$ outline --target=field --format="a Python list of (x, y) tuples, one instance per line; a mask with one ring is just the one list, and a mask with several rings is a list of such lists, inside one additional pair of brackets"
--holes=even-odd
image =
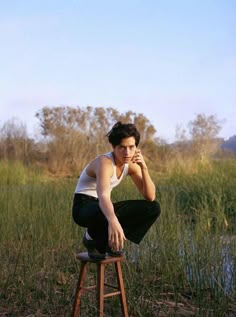
[[(236, 316), (236, 295), (235, 291), (236, 275), (236, 160), (223, 160), (214, 162), (209, 166), (201, 166), (192, 173), (186, 173), (182, 169), (163, 174), (153, 173), (157, 189), (157, 198), (161, 205), (162, 211), (161, 215), (139, 246), (126, 242), (126, 262), (122, 265), (129, 311), (131, 317), (180, 316)], [(74, 291), (79, 270), (79, 264), (75, 258), (76, 252), (84, 250), (81, 241), (83, 229), (74, 224), (71, 217), (71, 207), (76, 178), (68, 178), (46, 179), (39, 170), (24, 167), (19, 163), (1, 163), (0, 168), (0, 299), (0, 316), (40, 317), (47, 316), (70, 316)], [(133, 198), (141, 198), (131, 182), (127, 180), (113, 194), (113, 201)], [(96, 316), (95, 303), (91, 295), (84, 297), (82, 317)], [(106, 305), (106, 316), (116, 317), (121, 316), (118, 300), (109, 299)]]

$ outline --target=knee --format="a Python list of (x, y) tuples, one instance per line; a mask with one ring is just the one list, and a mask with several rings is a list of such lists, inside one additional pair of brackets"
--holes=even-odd
[(155, 201), (150, 202), (151, 206), (151, 210), (154, 217), (155, 216), (157, 218), (159, 217), (161, 212), (161, 208), (159, 202), (154, 200)]

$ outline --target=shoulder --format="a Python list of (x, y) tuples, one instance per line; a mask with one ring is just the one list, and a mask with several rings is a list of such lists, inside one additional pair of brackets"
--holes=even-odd
[(93, 168), (97, 166), (104, 165), (104, 164), (107, 165), (112, 165), (112, 162), (110, 157), (105, 154), (101, 154), (99, 155), (95, 158), (95, 159), (91, 161), (88, 165), (90, 168)]
[(109, 156), (105, 154), (102, 154), (100, 155), (95, 159), (99, 165), (100, 164), (111, 165), (112, 167), (112, 160)]
[(105, 171), (111, 174), (112, 176), (113, 172), (113, 167), (112, 160), (107, 156), (103, 154), (101, 155), (99, 155), (94, 161), (94, 169), (96, 173), (97, 174), (102, 171)]
[(111, 159), (105, 155), (102, 154), (98, 156), (87, 165), (86, 171), (89, 176), (94, 177), (99, 174), (99, 172), (103, 170), (107, 170), (108, 172), (113, 171)]

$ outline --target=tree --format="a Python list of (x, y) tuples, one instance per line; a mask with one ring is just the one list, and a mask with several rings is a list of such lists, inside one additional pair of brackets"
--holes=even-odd
[(70, 164), (72, 169), (79, 168), (78, 164), (82, 166), (89, 160), (99, 153), (106, 151), (110, 148), (107, 142), (104, 142), (107, 133), (117, 121), (127, 122), (131, 122), (135, 123), (141, 134), (142, 138), (142, 144), (146, 141), (151, 141), (154, 137), (156, 130), (147, 118), (143, 115), (128, 111), (122, 115), (115, 109), (110, 107), (106, 108), (101, 107), (93, 108), (89, 106), (85, 108), (64, 106), (65, 107), (45, 107), (35, 114), (40, 121), (40, 125), (42, 134), (48, 140), (48, 148), (49, 162), (52, 170), (61, 170), (67, 168)]
[(194, 120), (189, 122), (189, 130), (192, 140), (192, 148), (195, 154), (199, 154), (202, 159), (209, 158), (209, 156), (213, 154), (218, 150), (220, 141), (217, 137), (222, 127), (219, 121), (215, 115), (206, 116), (205, 114), (198, 114)]
[(25, 124), (15, 118), (12, 118), (3, 124), (3, 125), (0, 129), (0, 157), (4, 159), (16, 160), (20, 160), (24, 163), (27, 163), (30, 159), (30, 153), (33, 145), (33, 141), (28, 138), (27, 130)]

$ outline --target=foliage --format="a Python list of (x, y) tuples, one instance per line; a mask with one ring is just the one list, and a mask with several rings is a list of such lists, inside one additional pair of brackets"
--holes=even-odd
[(24, 164), (28, 164), (28, 158), (32, 150), (33, 144), (32, 140), (28, 139), (27, 130), (25, 124), (14, 118), (13, 119), (6, 121), (0, 129), (0, 158), (4, 159), (13, 160), (21, 160)]
[(176, 137), (176, 142), (173, 144), (168, 144), (157, 136), (155, 128), (145, 116), (131, 111), (120, 113), (114, 108), (93, 107), (87, 106), (86, 108), (65, 106), (49, 107), (45, 106), (36, 113), (41, 130), (41, 135), (36, 139), (29, 139), (26, 128), (24, 124), (15, 119), (10, 120), (0, 127), (0, 160), (13, 160), (20, 161), (25, 165), (29, 166), (33, 165), (39, 169), (43, 169), (56, 176), (63, 175), (70, 175), (78, 176), (83, 167), (96, 156), (101, 153), (112, 150), (106, 139), (106, 135), (115, 122), (119, 120), (123, 122), (134, 122), (141, 134), (141, 138), (140, 147), (142, 150), (149, 167), (157, 174), (164, 172), (171, 173), (178, 170), (188, 171), (190, 174), (196, 171), (198, 164), (203, 165), (210, 166), (212, 156), (218, 155), (219, 148), (221, 140), (216, 137), (221, 127), (217, 118), (213, 115), (209, 116), (202, 114), (198, 114), (194, 120), (189, 123), (189, 133), (191, 139), (187, 138), (186, 130), (178, 129)]
[(49, 136), (50, 138), (65, 137), (70, 134), (71, 131), (77, 131), (90, 138), (98, 139), (104, 136), (117, 121), (128, 122), (134, 122), (145, 140), (151, 138), (154, 134), (156, 132), (154, 127), (150, 123), (148, 119), (143, 115), (129, 111), (121, 115), (115, 108), (103, 108), (101, 107), (93, 108), (89, 106), (84, 109), (79, 107), (45, 107), (35, 115), (40, 121), (43, 136)]
[(208, 157), (212, 154), (214, 154), (219, 146), (219, 139), (216, 138), (221, 129), (221, 126), (218, 120), (215, 115), (211, 115), (207, 117), (206, 115), (202, 114), (198, 114), (194, 120), (190, 121), (189, 125), (190, 135), (192, 136), (192, 140), (194, 151), (199, 153), (202, 159), (206, 157)]
[(89, 106), (84, 109), (79, 107), (75, 108), (66, 106), (68, 107), (45, 107), (35, 115), (40, 121), (43, 136), (47, 137), (48, 141), (48, 161), (51, 171), (55, 172), (65, 170), (78, 172), (86, 163), (97, 155), (109, 149), (108, 143), (105, 139), (107, 133), (116, 121), (129, 122), (134, 122), (141, 133), (143, 142), (152, 139), (155, 131), (153, 126), (145, 116), (129, 111), (121, 115), (115, 108), (93, 108)]
[(218, 134), (221, 129), (221, 126), (218, 120), (215, 115), (211, 115), (207, 117), (206, 115), (202, 114), (198, 114), (194, 120), (189, 122), (190, 131), (193, 139), (197, 139), (201, 140), (208, 139), (214, 139)]
[(182, 128), (179, 125), (176, 130), (176, 138), (175, 149), (185, 157), (189, 158), (190, 157), (200, 160), (207, 163), (212, 156), (218, 154), (221, 145), (224, 140), (217, 137), (221, 129), (221, 124), (215, 115), (206, 116), (205, 114), (197, 114), (193, 121), (188, 122), (188, 127), (189, 133), (187, 133), (187, 130)]

